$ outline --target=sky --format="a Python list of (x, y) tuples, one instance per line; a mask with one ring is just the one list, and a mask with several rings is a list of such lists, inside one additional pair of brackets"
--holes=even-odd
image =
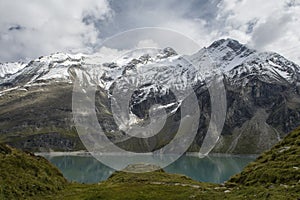
[[(300, 65), (300, 0), (189, 0), (185, 1), (179, 0), (166, 0), (162, 1), (152, 0), (49, 0), (45, 1), (37, 0), (0, 0), (0, 62), (8, 62), (34, 59), (40, 56), (57, 52), (76, 53), (97, 53), (100, 44), (108, 38), (127, 30), (146, 27), (160, 27), (176, 31), (189, 37), (196, 41), (201, 47), (208, 46), (214, 41), (223, 38), (233, 38), (250, 47), (262, 51), (275, 51)], [(142, 45), (148, 41), (141, 41)]]

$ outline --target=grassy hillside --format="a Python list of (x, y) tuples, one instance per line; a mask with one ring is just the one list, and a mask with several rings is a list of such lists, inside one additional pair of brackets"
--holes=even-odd
[(6, 93), (0, 97), (0, 142), (25, 150), (35, 151), (45, 151), (49, 150), (62, 151), (67, 151), (79, 149), (84, 149), (76, 131), (73, 127), (72, 116), (72, 109), (71, 105), (72, 99), (72, 85), (65, 83), (55, 83), (57, 84), (29, 87), (25, 90), (13, 90)]
[(139, 199), (185, 199), (257, 199), (294, 200), (300, 199), (300, 128), (287, 135), (285, 139), (268, 151), (257, 158), (257, 160), (249, 164), (241, 173), (234, 176), (225, 184), (214, 184), (197, 182), (183, 175), (171, 174), (166, 173), (162, 170), (149, 173), (142, 173), (138, 174), (122, 172), (116, 172), (106, 181), (96, 184), (89, 184), (67, 183), (61, 174), (46, 160), (40, 157), (36, 157), (31, 154), (21, 152), (1, 144), (0, 153), (0, 164), (1, 168), (0, 177), (0, 182), (1, 188), (0, 199), (70, 199), (74, 200), (79, 199), (126, 199), (130, 200)]
[(0, 177), (0, 199), (24, 199), (33, 197), (39, 195), (43, 195), (52, 194), (57, 192), (63, 189), (67, 183), (66, 179), (63, 176), (58, 169), (51, 165), (45, 158), (28, 153), (21, 152), (6, 145), (0, 144), (0, 170), (1, 168)]
[(270, 150), (264, 153), (257, 158), (255, 162), (250, 163), (241, 173), (236, 175), (229, 180), (228, 183), (233, 183), (240, 184), (248, 186), (259, 186), (261, 185), (269, 187), (280, 184), (290, 187), (296, 186), (300, 184), (300, 128), (298, 128), (285, 137), (285, 139), (276, 145)]

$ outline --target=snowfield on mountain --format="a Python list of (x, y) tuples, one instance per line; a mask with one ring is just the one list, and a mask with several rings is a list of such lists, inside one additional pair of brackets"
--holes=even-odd
[[(75, 78), (85, 77), (84, 81), (98, 85), (96, 100), (97, 114), (98, 120), (110, 139), (122, 147), (136, 151), (152, 151), (166, 144), (173, 138), (180, 123), (180, 112), (181, 104), (187, 96), (187, 91), (191, 88), (197, 96), (201, 113), (199, 123), (198, 134), (188, 151), (198, 151), (206, 134), (211, 115), (211, 102), (208, 88), (211, 80), (216, 77), (220, 78), (225, 86), (227, 102), (227, 115), (223, 131), (219, 141), (213, 151), (225, 153), (259, 153), (269, 148), (291, 130), (298, 126), (300, 121), (299, 66), (274, 52), (260, 52), (250, 48), (232, 39), (221, 39), (191, 55), (178, 55), (175, 49), (168, 47), (164, 49), (144, 49), (126, 53), (114, 59), (109, 59), (105, 55), (98, 53), (93, 55), (56, 53), (48, 56), (43, 56), (28, 63), (8, 63), (0, 64), (0, 132), (1, 140), (17, 147), (30, 150), (75, 150), (84, 148), (77, 136), (72, 117), (72, 85)], [(165, 109), (168, 115), (168, 120), (161, 132), (151, 138), (141, 139), (134, 138), (128, 139), (114, 121), (110, 105), (115, 88), (126, 93), (128, 85), (134, 83), (137, 87), (132, 96), (129, 106), (131, 116), (128, 124), (146, 123), (149, 118), (149, 109), (156, 104), (160, 105), (157, 109)], [(174, 89), (178, 91), (178, 97), (173, 94)], [(62, 141), (63, 145), (57, 141)]]

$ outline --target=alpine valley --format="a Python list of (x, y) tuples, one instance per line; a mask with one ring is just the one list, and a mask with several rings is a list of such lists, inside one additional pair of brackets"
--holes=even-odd
[[(225, 87), (227, 103), (227, 113), (223, 130), (213, 152), (241, 154), (257, 154), (269, 149), (288, 133), (300, 125), (300, 70), (299, 66), (274, 52), (261, 52), (251, 49), (235, 40), (231, 39), (221, 39), (191, 55), (179, 55), (171, 48), (150, 51), (146, 50), (138, 51), (111, 61), (101, 54), (90, 55), (78, 54), (74, 55), (59, 53), (41, 57), (28, 63), (0, 63), (0, 141), (25, 150), (36, 151), (66, 151), (85, 150), (75, 128), (72, 111), (72, 97), (74, 80), (79, 77), (83, 77), (88, 84), (97, 83), (97, 88), (95, 101), (97, 118), (108, 138), (122, 148), (137, 152), (149, 152), (160, 148), (169, 142), (175, 135), (182, 117), (180, 112), (182, 103), (190, 85), (197, 96), (200, 112), (198, 132), (188, 151), (198, 151), (205, 137), (211, 117), (211, 100), (208, 88), (213, 79), (221, 80)], [(147, 123), (150, 115), (149, 109), (154, 105), (158, 103), (158, 109), (164, 109), (168, 116), (165, 124), (158, 134), (147, 138), (128, 137), (124, 132), (124, 127), (118, 126), (112, 113), (111, 105), (113, 91), (117, 87), (119, 91), (126, 93), (126, 84), (115, 84), (119, 80), (133, 81), (134, 77), (138, 79), (139, 86), (132, 95), (129, 103), (130, 115), (127, 123), (129, 131), (131, 125)], [(183, 95), (175, 96), (172, 92), (173, 86)], [(156, 84), (152, 80), (159, 80), (161, 84)], [(213, 65), (206, 65), (209, 61)]]

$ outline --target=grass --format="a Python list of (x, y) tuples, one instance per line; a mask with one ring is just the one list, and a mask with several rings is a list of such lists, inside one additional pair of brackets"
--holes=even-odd
[(0, 167), (1, 171), (0, 176), (0, 199), (29, 199), (37, 195), (43, 195), (52, 194), (57, 192), (62, 189), (66, 186), (67, 182), (59, 170), (51, 165), (48, 160), (44, 158), (39, 156), (35, 156), (30, 153), (21, 152), (6, 145), (0, 145)]
[(284, 140), (280, 142), (276, 145), (270, 150), (266, 152), (261, 155), (253, 162), (246, 167), (241, 173), (236, 175), (229, 180), (228, 183), (236, 183), (248, 186), (257, 186), (259, 185), (270, 186), (278, 184), (283, 184), (295, 186), (300, 184), (300, 127), (289, 134)]
[(5, 145), (0, 145), (0, 164), (1, 168), (0, 177), (0, 199), (55, 199), (59, 200), (66, 199), (79, 200), (83, 199), (90, 200), (94, 199), (115, 200), (132, 200), (147, 199), (151, 200), (162, 199), (166, 200), (197, 199), (228, 199), (232, 200), (249, 199), (292, 200), (300, 199), (300, 128), (298, 128), (271, 149), (260, 156), (255, 161), (251, 163), (240, 173), (232, 177), (229, 181), (224, 184), (216, 184), (199, 182), (182, 175), (166, 173), (162, 170), (146, 173), (139, 173), (115, 172), (108, 180), (95, 184), (83, 184), (67, 182), (59, 171), (43, 158), (34, 156), (30, 153), (26, 153), (16, 150)]

